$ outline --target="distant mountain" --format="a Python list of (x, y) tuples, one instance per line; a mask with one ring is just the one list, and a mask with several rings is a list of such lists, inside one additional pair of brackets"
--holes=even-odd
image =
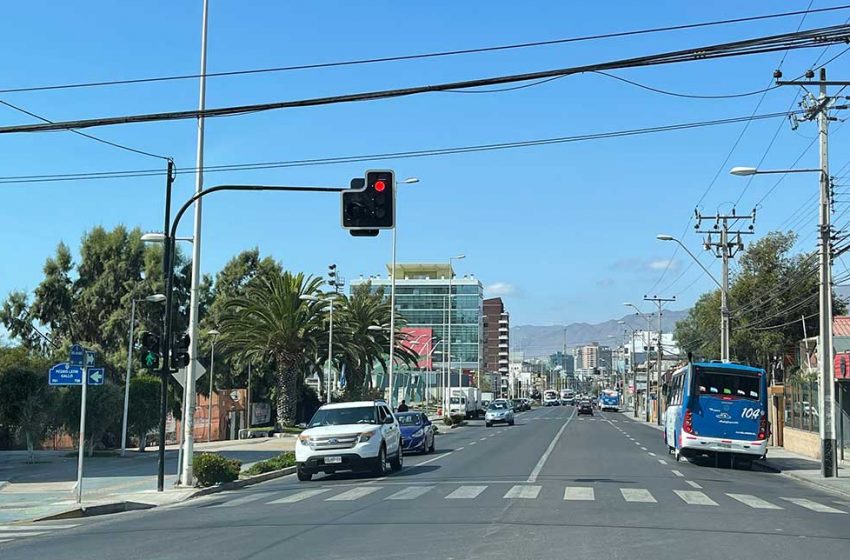
[[(512, 327), (510, 331), (510, 345), (512, 350), (524, 352), (526, 357), (544, 357), (563, 349), (565, 337), (564, 331), (566, 327), (566, 344), (568, 349), (579, 345), (596, 342), (601, 345), (616, 346), (624, 341), (624, 325), (617, 324), (619, 320), (627, 321), (631, 328), (645, 328), (645, 321), (633, 314), (629, 314), (623, 317), (595, 324), (583, 323), (572, 323), (568, 325), (556, 325), (546, 326), (524, 325)], [(688, 310), (666, 310), (662, 318), (662, 329), (666, 332), (672, 332), (677, 321), (686, 317)], [(652, 321), (653, 330), (657, 328), (657, 320)]]

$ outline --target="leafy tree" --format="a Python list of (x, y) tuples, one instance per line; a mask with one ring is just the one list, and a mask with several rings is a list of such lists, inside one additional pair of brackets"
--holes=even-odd
[[(119, 434), (122, 420), (121, 415), (123, 404), (123, 391), (116, 385), (109, 382), (101, 386), (91, 386), (87, 387), (86, 426), (86, 443), (89, 448), (89, 456), (93, 454), (95, 443), (101, 441), (107, 432)], [(65, 431), (79, 440), (79, 420), (81, 400), (81, 387), (68, 387), (61, 390), (58, 407), (60, 420)]]
[(46, 367), (44, 360), (32, 356), (23, 348), (10, 349), (2, 348), (0, 352), (0, 423), (12, 429), (15, 434), (26, 443), (32, 461), (35, 446), (42, 440), (50, 424), (50, 416), (53, 394), (47, 386), (45, 377)]
[(144, 451), (146, 446), (146, 435), (152, 430), (158, 426), (160, 414), (160, 381), (157, 377), (150, 375), (140, 375), (131, 379), (130, 388), (130, 399), (128, 409), (128, 432), (137, 437), (139, 442), (139, 451)]

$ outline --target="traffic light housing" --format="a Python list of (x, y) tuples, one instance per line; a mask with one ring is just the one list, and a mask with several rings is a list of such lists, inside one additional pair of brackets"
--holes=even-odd
[(365, 181), (361, 179), (354, 179), (351, 183), (352, 188), (342, 192), (341, 219), (343, 228), (349, 229), (352, 235), (377, 235), (377, 230), (384, 229), (393, 229), (395, 225), (395, 178), (393, 170), (368, 170), (366, 174)]
[(152, 371), (156, 371), (160, 365), (160, 340), (159, 336), (153, 333), (145, 331), (141, 335), (141, 343), (140, 360), (142, 368)]
[(336, 268), (337, 268), (336, 264), (332, 264), (328, 266), (328, 284), (335, 289), (337, 288), (337, 277)]
[(174, 335), (174, 343), (171, 355), (171, 369), (175, 370), (175, 371), (188, 366), (190, 362), (189, 350), (190, 344), (190, 337), (188, 333), (179, 333)]

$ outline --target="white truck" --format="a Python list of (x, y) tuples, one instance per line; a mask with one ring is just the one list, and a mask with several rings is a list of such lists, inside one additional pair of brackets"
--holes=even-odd
[(487, 406), (496, 398), (493, 392), (481, 392), (481, 407), (486, 410)]
[(481, 391), (475, 387), (463, 387), (461, 388), (452, 388), (448, 409), (450, 414), (462, 414), (467, 418), (479, 418), (484, 412), (481, 402)]

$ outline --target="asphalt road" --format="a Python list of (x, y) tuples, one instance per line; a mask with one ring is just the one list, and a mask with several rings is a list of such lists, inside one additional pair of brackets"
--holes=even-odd
[(846, 557), (850, 544), (850, 502), (805, 486), (782, 475), (675, 462), (666, 452), (658, 431), (614, 412), (577, 418), (573, 407), (553, 407), (519, 414), (516, 426), (484, 428), (479, 421), (438, 437), (436, 454), (405, 457), (405, 469), (382, 479), (340, 474), (302, 483), (287, 477), (238, 491), (218, 494), (165, 508), (29, 527), (0, 545), (0, 559), (172, 559), (200, 558), (237, 559), (375, 559), (379, 558), (456, 559), (580, 558), (644, 560), (756, 557), (806, 559)]

